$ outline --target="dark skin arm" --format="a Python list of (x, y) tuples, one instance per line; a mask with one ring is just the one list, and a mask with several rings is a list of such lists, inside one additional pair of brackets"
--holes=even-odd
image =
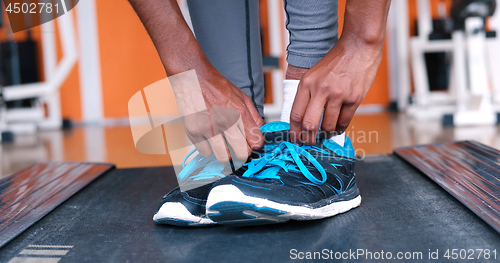
[[(263, 137), (258, 128), (264, 123), (250, 98), (225, 78), (211, 65), (186, 23), (175, 0), (129, 0), (148, 32), (157, 50), (167, 75), (170, 76), (190, 70), (195, 68), (207, 108), (218, 107), (230, 107), (239, 110), (245, 131), (247, 144), (246, 157), (250, 155), (250, 149), (258, 150), (263, 144)], [(202, 141), (195, 146), (203, 156), (210, 156), (215, 150), (213, 145), (209, 145), (208, 141)], [(215, 154), (221, 163), (229, 160), (224, 156)], [(207, 130), (199, 130), (200, 135)]]
[(337, 44), (329, 51), (325, 57), (310, 69), (300, 68), (289, 65), (287, 69), (287, 79), (301, 79), (290, 116), (291, 138), (294, 142), (300, 142), (310, 145), (314, 144), (321, 116), (324, 109), (324, 115), (321, 130), (325, 132), (328, 137), (336, 133), (340, 134), (346, 130), (356, 110), (366, 95), (375, 78), (376, 73), (381, 60), (385, 34), (386, 21), (391, 0), (347, 0), (342, 34)]

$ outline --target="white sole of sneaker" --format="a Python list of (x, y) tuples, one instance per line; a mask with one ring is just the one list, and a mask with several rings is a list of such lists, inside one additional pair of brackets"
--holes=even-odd
[(166, 224), (182, 226), (198, 226), (213, 225), (217, 223), (208, 218), (199, 217), (191, 214), (183, 204), (176, 202), (167, 202), (162, 205), (158, 212), (154, 215), (153, 220), (160, 224)]
[(320, 219), (333, 216), (347, 211), (360, 205), (361, 201), (361, 195), (351, 200), (337, 202), (318, 208), (313, 208), (305, 206), (296, 206), (279, 203), (265, 199), (248, 196), (242, 193), (237, 187), (230, 185), (222, 185), (214, 188), (210, 191), (207, 201), (207, 215), (213, 220), (223, 224), (239, 224), (244, 225), (249, 221), (255, 221), (255, 224), (264, 224), (284, 222), (290, 220), (311, 220)]

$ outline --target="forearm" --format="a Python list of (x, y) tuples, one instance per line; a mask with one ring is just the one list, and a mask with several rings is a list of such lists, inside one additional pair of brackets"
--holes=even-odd
[(168, 76), (170, 76), (196, 68), (197, 74), (202, 74), (206, 71), (213, 70), (213, 68), (204, 54), (194, 36), (185, 21), (175, 0), (128, 0), (138, 15), (149, 34), (156, 48)]
[(347, 0), (346, 4), (343, 29), (341, 39), (352, 41), (355, 44), (361, 44), (365, 46), (370, 46), (381, 50), (383, 46), (385, 34), (386, 23), (391, 0)]

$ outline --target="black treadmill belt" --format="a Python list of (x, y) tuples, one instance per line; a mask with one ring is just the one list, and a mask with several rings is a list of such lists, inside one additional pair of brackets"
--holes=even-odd
[(479, 143), (471, 141), (460, 141), (458, 142), (447, 142), (410, 147), (396, 150), (395, 153), (419, 169), (489, 224), (500, 233), (500, 151)]
[[(399, 252), (421, 253), (423, 259), (416, 262), (437, 261), (428, 259), (429, 250), (438, 252), (441, 260), (447, 249), (498, 249), (500, 237), (496, 231), (427, 177), (394, 155), (370, 156), (356, 164), (357, 183), (363, 199), (360, 207), (328, 219), (302, 222), (295, 221), (284, 224), (241, 228), (221, 226), (205, 228), (186, 228), (154, 224), (152, 217), (162, 196), (177, 184), (173, 169), (169, 167), (126, 169), (114, 170), (101, 177), (66, 201), (0, 250), (0, 262), (6, 262), (14, 258), (37, 257), (48, 257), (20, 253), (47, 246), (63, 246), (67, 248), (46, 248), (60, 251), (49, 257), (60, 258), (60, 262), (278, 262), (289, 261), (300, 252), (321, 252), (325, 249), (335, 252), (350, 252), (361, 249), (367, 252), (390, 252), (394, 259)], [(491, 261), (476, 259), (470, 262)], [(358, 260), (367, 259), (359, 255)]]

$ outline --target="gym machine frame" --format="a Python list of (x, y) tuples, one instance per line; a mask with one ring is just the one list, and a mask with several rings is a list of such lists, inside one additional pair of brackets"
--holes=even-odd
[(25, 109), (7, 109), (4, 105), (0, 110), (0, 131), (5, 132), (11, 132), (15, 134), (28, 133), (34, 133), (38, 128), (43, 129), (57, 129), (62, 127), (62, 121), (59, 90), (70, 73), (78, 58), (76, 43), (75, 30), (72, 10), (57, 18), (57, 23), (59, 31), (59, 37), (61, 44), (63, 56), (60, 61), (57, 61), (56, 41), (55, 36), (55, 19), (41, 25), (42, 48), (44, 72), (44, 82), (2, 87), (2, 96), (4, 101), (9, 101), (20, 100), (30, 98), (36, 98), (37, 102), (34, 107)]
[[(500, 43), (496, 37), (487, 38), (484, 29), (484, 19), (479, 17), (469, 17), (465, 19), (465, 27), (464, 31), (454, 29), (451, 39), (430, 40), (429, 36), (433, 31), (430, 0), (417, 0), (418, 18), (418, 36), (409, 37), (408, 28), (408, 6), (407, 1), (394, 1), (394, 7), (398, 14), (398, 24), (396, 30), (396, 51), (400, 74), (398, 78), (398, 110), (405, 111), (416, 120), (437, 120), (442, 119), (444, 124), (452, 124), (456, 126), (491, 125), (497, 123), (497, 113), (500, 109), (500, 75), (494, 74), (493, 69), (500, 69), (500, 55), (498, 49)], [(424, 57), (426, 52), (447, 52), (452, 54), (450, 82), (447, 92), (440, 91), (436, 92), (430, 90)], [(410, 65), (413, 76), (414, 92), (411, 96)]]

